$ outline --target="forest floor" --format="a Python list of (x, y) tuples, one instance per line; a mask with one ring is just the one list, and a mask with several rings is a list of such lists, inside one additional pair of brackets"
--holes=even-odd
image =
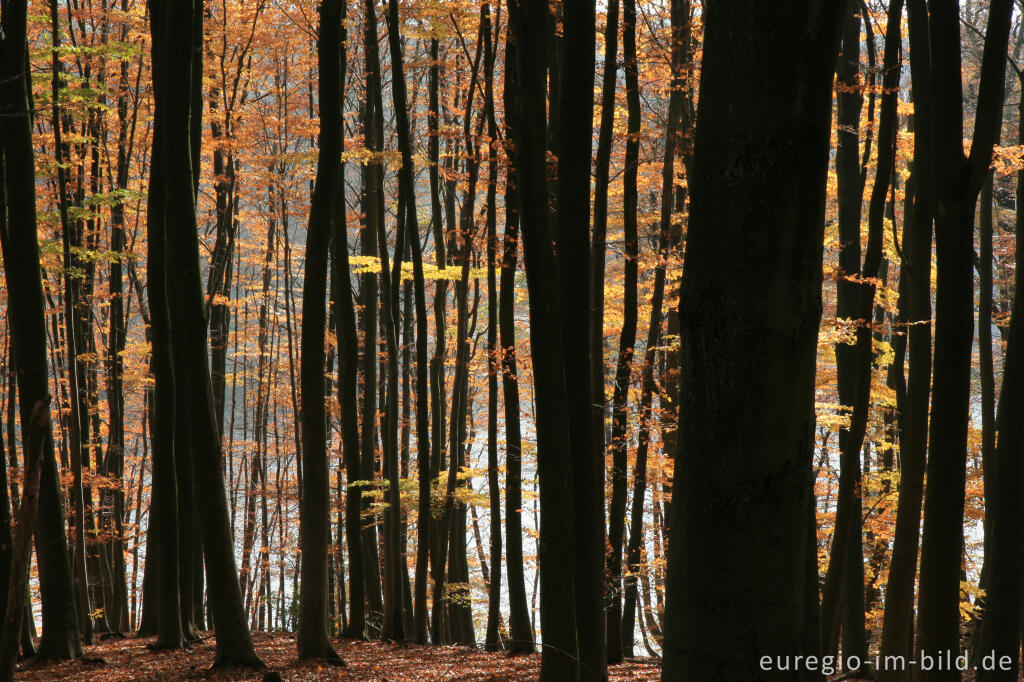
[[(371, 680), (377, 682), (405, 680), (525, 681), (538, 679), (540, 666), (540, 655), (511, 656), (463, 646), (430, 646), (342, 640), (335, 642), (336, 650), (347, 664), (342, 668), (315, 661), (297, 662), (294, 634), (254, 633), (255, 647), (270, 671), (279, 674), (280, 678), (267, 675), (268, 680), (318, 681), (323, 680)], [(55, 680), (82, 682), (108, 680), (263, 680), (265, 673), (245, 668), (231, 673), (210, 673), (209, 667), (214, 657), (213, 632), (203, 632), (204, 639), (187, 651), (151, 653), (146, 647), (156, 639), (127, 638), (107, 640), (96, 645), (84, 647), (84, 658), (71, 662), (24, 662), (19, 665), (15, 680)], [(614, 682), (660, 679), (660, 664), (649, 659), (609, 666), (609, 681)]]

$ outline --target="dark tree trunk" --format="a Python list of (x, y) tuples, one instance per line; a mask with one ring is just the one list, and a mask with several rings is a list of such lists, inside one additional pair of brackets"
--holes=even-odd
[[(656, 351), (662, 337), (662, 312), (666, 280), (666, 264), (659, 258), (651, 300), (651, 312), (642, 367), (638, 441), (634, 470), (633, 495), (626, 560), (629, 574), (625, 580), (622, 626), (622, 646), (625, 654), (632, 657), (635, 622), (638, 600), (638, 576), (641, 572), (641, 557), (644, 540), (643, 526), (648, 456), (651, 438), (652, 402), (655, 389), (655, 369)], [(675, 0), (672, 5), (671, 16), (673, 35), (672, 67), (673, 73), (662, 167), (662, 181), (658, 249), (662, 259), (679, 250), (683, 227), (673, 221), (673, 210), (680, 213), (685, 195), (675, 189), (675, 170), (677, 157), (685, 162), (689, 157), (684, 136), (685, 92), (685, 69), (689, 61), (689, 3), (683, 0)], [(627, 396), (629, 375), (627, 370), (623, 380), (621, 431), (625, 440), (625, 403)], [(623, 468), (621, 476), (625, 477), (626, 458), (624, 450), (618, 454)], [(636, 218), (633, 210), (631, 234), (636, 241)], [(635, 178), (632, 178), (633, 198), (635, 203)], [(635, 341), (635, 310), (632, 335)], [(624, 499), (621, 504), (624, 521)]]
[[(883, 70), (883, 99), (879, 125), (878, 162), (868, 212), (868, 238), (862, 264), (860, 257), (860, 220), (864, 178), (862, 167), (858, 167), (859, 148), (856, 133), (846, 132), (858, 125), (860, 110), (859, 96), (845, 91), (840, 94), (841, 110), (848, 111), (849, 117), (840, 117), (847, 148), (841, 147), (842, 157), (836, 156), (841, 180), (840, 212), (841, 270), (846, 278), (857, 272), (858, 281), (841, 281), (838, 315), (855, 322), (856, 346), (837, 347), (837, 361), (840, 365), (840, 400), (851, 407), (850, 428), (840, 431), (841, 473), (837, 517), (828, 573), (822, 600), (823, 648), (826, 653), (834, 654), (839, 624), (842, 620), (843, 654), (864, 661), (868, 652), (864, 618), (864, 576), (860, 455), (869, 416), (872, 362), (872, 325), (875, 288), (882, 260), (883, 218), (893, 167), (897, 118), (897, 92), (899, 84), (900, 19), (903, 2), (890, 2)], [(840, 76), (847, 88), (857, 87), (859, 66), (860, 15), (852, 14), (847, 20), (839, 71)], [(837, 599), (841, 602), (841, 618), (836, 608)]]
[(324, 0), (320, 9), (318, 45), (320, 123), (318, 161), (307, 234), (301, 341), (301, 428), (304, 458), (300, 520), (301, 586), (297, 642), (299, 659), (322, 658), (332, 661), (341, 661), (330, 642), (327, 627), (328, 586), (327, 559), (330, 536), (326, 419), (324, 400), (324, 351), (328, 256), (332, 220), (340, 178), (340, 163), (342, 144), (341, 52), (340, 31), (345, 8), (345, 0)]
[[(990, 470), (987, 462), (985, 480), (993, 479), (986, 489), (986, 514), (985, 563), (989, 570), (980, 651), (983, 655), (995, 654), (997, 661), (1008, 655), (1012, 664), (1005, 670), (979, 672), (979, 681), (1017, 680), (1020, 661), (1021, 624), (1019, 607), (1021, 600), (1020, 570), (1024, 559), (1021, 555), (1023, 544), (1021, 536), (1023, 506), (1020, 499), (1022, 470), (1021, 459), (1024, 449), (1024, 311), (1020, 309), (1021, 293), (1024, 289), (1024, 258), (1019, 247), (1016, 253), (1015, 293), (1003, 366), (1003, 382), (1000, 391), (996, 422), (998, 439)], [(1024, 238), (1024, 212), (1018, 211), (1015, 222), (1016, 243), (1020, 244)], [(1024, 171), (1017, 171), (1016, 199), (1019, 207), (1024, 199)], [(1018, 132), (1018, 144), (1024, 144), (1024, 126)], [(1024, 114), (1024, 99), (1018, 105), (1018, 114)]]
[(795, 679), (792, 672), (759, 672), (761, 655), (817, 654), (819, 646), (814, 571), (810, 558), (815, 365), (821, 308), (822, 249), (832, 81), (842, 10), (841, 3), (780, 2), (750, 6), (716, 4), (706, 7), (700, 101), (696, 129), (684, 279), (680, 304), (682, 385), (668, 571), (664, 642), (663, 680)]
[[(339, 176), (337, 197), (334, 203), (333, 237), (331, 241), (331, 268), (335, 275), (332, 280), (335, 287), (331, 297), (334, 305), (339, 331), (339, 369), (338, 398), (341, 409), (341, 432), (342, 450), (348, 485), (346, 490), (344, 516), (349, 558), (349, 619), (343, 633), (346, 637), (365, 638), (365, 610), (363, 536), (361, 529), (362, 489), (354, 484), (363, 479), (360, 452), (358, 410), (357, 405), (359, 350), (349, 257), (344, 175), (346, 165), (342, 164)], [(344, 104), (346, 60), (342, 54), (339, 76), (341, 108)], [(347, 30), (344, 20), (347, 3), (343, 3), (340, 39), (343, 44), (347, 38)], [(344, 150), (344, 134), (339, 138), (340, 150)]]
[[(361, 445), (361, 464), (365, 480), (374, 480), (376, 468), (377, 359), (378, 347), (377, 327), (378, 307), (377, 275), (371, 269), (362, 275), (360, 285), (361, 323), (363, 335), (362, 359), (363, 379)], [(378, 256), (377, 239), (377, 223), (384, 220), (382, 213), (383, 171), (380, 162), (372, 160), (363, 166), (363, 192), (362, 199), (364, 218), (360, 230), (361, 256)], [(376, 526), (371, 526), (363, 530), (365, 593), (373, 627), (379, 632), (383, 610), (379, 557)], [(368, 102), (379, 98), (373, 93), (380, 90), (381, 74), (367, 64), (365, 101), (363, 112), (363, 124), (367, 147), (374, 152), (381, 150), (373, 129), (372, 113)], [(377, 27), (375, 10), (372, 3), (364, 3), (364, 21), (363, 44), (365, 54), (377, 51)], [(368, 501), (363, 501), (362, 506), (364, 512), (368, 507)]]
[[(476, 129), (471, 126), (473, 108), (483, 44), (480, 40), (472, 62), (471, 73), (463, 115), (463, 139), (466, 146), (466, 164), (467, 184), (457, 230), (454, 225), (454, 183), (449, 186), (449, 209), (450, 241), (458, 247), (453, 254), (460, 267), (460, 276), (455, 285), (455, 296), (457, 312), (455, 362), (448, 434), (449, 459), (443, 511), (437, 525), (438, 535), (434, 560), (434, 604), (443, 604), (448, 620), (435, 609), (433, 628), (436, 635), (460, 643), (469, 643), (473, 637), (470, 605), (448, 598), (446, 591), (448, 582), (458, 582), (463, 566), (467, 565), (465, 538), (465, 504), (454, 499), (459, 468), (465, 465), (464, 456), (468, 393), (468, 372), (472, 331), (470, 329), (469, 280), (474, 232), (474, 219), (476, 192), (479, 170), (479, 145), (474, 142), (480, 138), (484, 118), (480, 116)], [(443, 378), (443, 368), (438, 366), (438, 379)], [(473, 311), (473, 327), (476, 321), (476, 302)], [(439, 393), (443, 390), (439, 380), (436, 386)], [(449, 576), (445, 578), (446, 561)]]
[(418, 458), (420, 498), (417, 558), (414, 593), (414, 627), (416, 640), (425, 644), (427, 637), (427, 571), (430, 523), (430, 426), (428, 408), (427, 320), (422, 255), (415, 198), (411, 132), (408, 114), (406, 87), (399, 26), (398, 2), (391, 0), (388, 13), (389, 41), (392, 70), (392, 89), (395, 107), (399, 149), (402, 156), (402, 165), (399, 171), (399, 201), (403, 207), (405, 238), (409, 243), (413, 265), (416, 326), (416, 437)]
[[(191, 2), (172, 4), (158, 3), (151, 9), (154, 41), (155, 105), (164, 130), (154, 144), (154, 152), (160, 155), (163, 177), (151, 182), (150, 201), (158, 201), (159, 211), (149, 213), (166, 252), (150, 260), (150, 268), (157, 264), (157, 275), (150, 271), (150, 288), (157, 279), (165, 294), (160, 304), (170, 307), (168, 319), (176, 324), (163, 375), (157, 371), (157, 391), (167, 391), (166, 403), (173, 410), (175, 390), (183, 391), (188, 397), (186, 414), (157, 415), (172, 421), (164, 433), (175, 434), (173, 419), (186, 419), (196, 496), (204, 501), (204, 522), (201, 526), (205, 564), (210, 584), (210, 605), (217, 637), (214, 666), (224, 670), (239, 665), (264, 667), (254, 650), (247, 626), (235, 562), (224, 483), (221, 445), (216, 418), (208, 357), (207, 322), (200, 276), (199, 245), (195, 206), (194, 130), (201, 115), (193, 89), (202, 85), (194, 76), (196, 60), (201, 59), (201, 43), (196, 42), (202, 15)], [(157, 343), (159, 328), (156, 309), (151, 305), (154, 327), (154, 347)], [(180, 371), (171, 374), (174, 357), (180, 359)], [(192, 609), (191, 601), (180, 607)]]
[[(1013, 4), (1005, 0), (991, 2), (981, 73), (974, 132), (969, 158), (964, 155), (960, 39), (960, 22), (957, 3), (929, 6), (929, 16), (932, 93), (936, 254), (938, 265), (935, 324), (935, 373), (933, 382), (927, 472), (928, 487), (921, 544), (917, 651), (931, 654), (960, 647), (960, 589), (963, 540), (963, 513), (974, 314), (973, 265), (973, 221), (977, 197), (987, 173), (1001, 121), (1007, 44)], [(958, 671), (922, 671), (921, 681), (961, 679)], [(1006, 604), (1014, 619), (1020, 619), (1020, 604)], [(1011, 627), (1010, 642), (1016, 650), (1019, 637)], [(997, 600), (991, 597), (987, 602), (994, 607)]]
[[(0, 40), (0, 147), (3, 157), (3, 183), (7, 202), (6, 231), (2, 236), (13, 354), (16, 366), (21, 424), (29, 424), (33, 406), (49, 394), (46, 354), (47, 341), (36, 218), (36, 184), (32, 142), (31, 93), (29, 89), (26, 30), (27, 8), (23, 2), (5, 6), (1, 19), (3, 36)], [(41, 658), (67, 659), (80, 657), (81, 650), (72, 579), (64, 526), (60, 487), (52, 437), (47, 435), (42, 447), (38, 518), (35, 534), (42, 604), (43, 631), (37, 654)]]
[[(534, 640), (526, 594), (522, 539), (522, 438), (520, 422), (520, 400), (515, 342), (515, 277), (517, 264), (518, 234), (518, 192), (516, 187), (513, 148), (507, 147), (508, 165), (506, 172), (505, 201), (505, 226), (500, 278), (499, 307), (499, 326), (502, 366), (502, 389), (504, 409), (506, 454), (505, 513), (505, 528), (507, 541), (506, 560), (509, 606), (509, 650), (515, 652), (533, 652)], [(504, 98), (506, 117), (506, 139), (511, 141), (512, 131), (507, 119), (515, 104), (515, 44), (509, 39), (506, 43)]]
[[(609, 174), (616, 92), (619, 9), (619, 0), (612, 0), (607, 4), (600, 127), (595, 162), (596, 166), (591, 253), (591, 323), (590, 334), (591, 378), (594, 401), (592, 436), (596, 452), (604, 454), (605, 405), (604, 324), (604, 296)], [(627, 76), (628, 135), (623, 189), (625, 246), (624, 310), (613, 396), (613, 407), (624, 406), (620, 384), (625, 374), (627, 386), (636, 328), (636, 158), (640, 141), (634, 137), (639, 120), (639, 101), (636, 87), (635, 30), (635, 3), (626, 0), (626, 20), (633, 23), (623, 27), (624, 41), (633, 40), (624, 46)], [(615, 663), (623, 660), (622, 629), (622, 549), (625, 509), (625, 441), (620, 432), (626, 421), (621, 419), (613, 425), (611, 478), (614, 498), (609, 508), (608, 549), (606, 565), (606, 645), (608, 662)]]
[[(0, 614), (6, 614), (7, 598), (7, 587), (10, 581), (10, 575), (12, 556), (12, 542), (13, 536), (11, 506), (8, 471), (8, 458), (5, 444), (0, 437)], [(6, 198), (4, 194), (3, 183), (0, 181), (0, 234), (6, 233)], [(0, 154), (0, 180), (3, 174), (2, 161), (2, 154)], [(11, 461), (16, 462), (16, 456), (11, 452)], [(2, 433), (2, 419), (0, 419), (0, 433)]]
[[(595, 5), (594, 1), (564, 4), (560, 82), (559, 123), (557, 130), (558, 180), (556, 265), (561, 288), (562, 336), (573, 493), (573, 548), (575, 604), (580, 680), (599, 680), (606, 677), (604, 586), (605, 527), (604, 520), (604, 457), (599, 445), (593, 438), (594, 403), (603, 401), (603, 380), (599, 386), (592, 386), (590, 347), (591, 284), (590, 237), (590, 183), (595, 63)], [(598, 391), (602, 400), (594, 399)]]
[(45, 441), (49, 436), (49, 407), (50, 397), (46, 397), (34, 406), (24, 433), (25, 445), (25, 469), (24, 492), (19, 512), (19, 520), (12, 539), (9, 528), (4, 541), (14, 543), (6, 551), (10, 566), (3, 569), (10, 581), (2, 586), (4, 607), (0, 643), (0, 679), (7, 681), (14, 679), (23, 620), (31, 611), (22, 607), (23, 595), (27, 595), (31, 554), (31, 542), (36, 519), (40, 481), (41, 452)]
[[(912, 92), (915, 107), (914, 124), (914, 153), (911, 183), (913, 202), (910, 217), (904, 228), (903, 255), (907, 280), (908, 316), (908, 370), (906, 396), (907, 407), (901, 431), (899, 495), (880, 649), (881, 656), (912, 656), (913, 632), (913, 608), (926, 454), (929, 396), (931, 372), (931, 277), (932, 225), (931, 76), (929, 66), (929, 41), (925, 3), (921, 0), (907, 0)], [(898, 671), (885, 669), (878, 672), (880, 682), (894, 682), (902, 677)]]
[(64, 336), (66, 348), (64, 361), (68, 382), (68, 408), (67, 429), (73, 480), (70, 487), (73, 546), (72, 557), (72, 570), (79, 623), (85, 643), (92, 643), (93, 633), (88, 585), (85, 536), (85, 512), (83, 496), (83, 439), (88, 439), (88, 420), (83, 415), (82, 399), (84, 392), (81, 383), (84, 377), (79, 368), (77, 343), (81, 340), (77, 328), (77, 316), (81, 295), (81, 278), (72, 275), (73, 270), (82, 268), (81, 263), (71, 257), (71, 246), (81, 247), (80, 224), (77, 220), (74, 227), (68, 217), (68, 194), (67, 179), (69, 146), (63, 142), (63, 125), (58, 104), (60, 95), (62, 66), (58, 52), (60, 45), (57, 1), (53, 0), (50, 4), (51, 30), (53, 45), (51, 90), (52, 124), (56, 170), (56, 197), (62, 237), (64, 273), (63, 278), (64, 291), (63, 302)]
[[(858, 280), (861, 264), (861, 213), (864, 185), (860, 162), (860, 121), (863, 103), (860, 73), (860, 53), (862, 10), (858, 3), (848, 1), (837, 71), (837, 147), (835, 164), (837, 179), (839, 248), (839, 266), (836, 301), (836, 318), (851, 322), (858, 329), (868, 321), (858, 319)], [(821, 604), (823, 629), (822, 640), (824, 653), (835, 656), (842, 621), (843, 652), (863, 659), (866, 652), (863, 611), (863, 596), (858, 600), (852, 584), (863, 581), (860, 484), (861, 480), (860, 449), (849, 427), (839, 429), (839, 441), (841, 454), (839, 488), (833, 537)], [(857, 350), (853, 344), (839, 343), (835, 345), (838, 399), (853, 422), (858, 415), (853, 415), (858, 363)]]
[[(531, 353), (535, 380), (537, 444), (541, 515), (539, 549), (541, 600), (541, 628), (544, 634), (541, 674), (543, 680), (575, 679), (578, 674), (574, 563), (575, 544), (572, 511), (574, 506), (573, 461), (569, 428), (569, 405), (566, 382), (561, 292), (556, 259), (551, 242), (546, 162), (547, 130), (545, 94), (546, 36), (535, 28), (549, 22), (549, 12), (546, 4), (518, 1), (510, 5), (510, 23), (515, 41), (517, 101), (511, 113), (519, 207), (529, 296)], [(586, 407), (586, 427), (589, 433), (590, 405)], [(582, 395), (590, 401), (589, 384)], [(591, 125), (584, 126), (589, 140)], [(589, 301), (582, 305), (585, 314)]]
[[(400, 509), (398, 461), (398, 385), (399, 381), (398, 338), (398, 314), (400, 265), (403, 255), (403, 230), (397, 232), (394, 259), (394, 271), (390, 270), (385, 225), (383, 165), (375, 165), (377, 188), (374, 197), (377, 203), (375, 226), (380, 263), (381, 315), (387, 353), (384, 365), (381, 434), (382, 472), (386, 480), (382, 535), (383, 573), (382, 577), (383, 599), (382, 637), (400, 641), (404, 636), (404, 620), (402, 605), (402, 576), (400, 544)], [(370, 148), (379, 151), (383, 149), (384, 119), (381, 87), (382, 77), (378, 51), (376, 9), (372, 1), (366, 0), (365, 5), (367, 28), (365, 44), (366, 70), (375, 76), (367, 79), (367, 138)]]
[[(124, 434), (123, 353), (126, 343), (125, 294), (123, 283), (123, 264), (120, 256), (111, 261), (109, 277), (110, 302), (107, 373), (108, 439), (103, 473), (121, 482), (124, 475)], [(129, 74), (128, 61), (121, 61), (117, 106), (119, 126), (115, 188), (123, 194), (111, 207), (111, 250), (120, 255), (126, 250), (124, 193), (128, 186), (130, 157), (134, 141), (134, 129), (137, 118), (133, 109), (130, 119), (128, 102)], [(123, 490), (119, 487), (102, 495), (101, 500), (112, 509), (103, 531), (109, 534), (107, 552), (113, 565), (112, 608), (106, 614), (111, 629), (120, 633), (130, 629), (126, 580), (124, 528), (125, 502)], [(127, 39), (128, 27), (126, 23), (121, 34), (122, 42)], [(122, 10), (126, 11), (126, 5), (122, 1)]]
[(486, 202), (487, 305), (488, 309), (487, 332), (487, 375), (488, 379), (487, 430), (487, 476), (490, 514), (489, 535), (490, 568), (487, 582), (488, 600), (485, 645), (488, 650), (501, 649), (500, 626), (502, 537), (501, 532), (501, 506), (498, 464), (498, 375), (500, 362), (497, 352), (497, 331), (499, 311), (497, 296), (497, 241), (496, 228), (498, 168), (497, 163), (497, 125), (495, 113), (493, 80), (496, 55), (490, 8), (488, 3), (482, 7), (481, 31), (484, 41), (484, 56), (485, 114), (487, 121), (487, 136), (492, 142), (488, 148), (488, 176)]

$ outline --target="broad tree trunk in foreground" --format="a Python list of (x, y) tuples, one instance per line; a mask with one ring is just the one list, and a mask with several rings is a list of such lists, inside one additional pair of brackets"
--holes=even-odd
[(808, 655), (818, 652), (816, 567), (812, 562), (812, 470), (815, 364), (821, 308), (822, 250), (832, 79), (843, 3), (789, 1), (747, 6), (717, 3), (706, 8), (702, 80), (694, 150), (691, 207), (683, 288), (680, 302), (682, 393), (667, 583), (663, 680), (794, 679), (793, 673), (762, 670), (761, 656)]
[[(170, 401), (177, 390), (188, 396), (185, 414), (172, 414), (170, 419), (186, 419), (187, 428), (168, 432), (187, 435), (193, 459), (195, 493), (203, 503), (202, 539), (211, 611), (216, 632), (215, 668), (228, 669), (241, 665), (264, 668), (254, 649), (246, 620), (233, 549), (224, 480), (222, 452), (208, 357), (207, 323), (200, 269), (199, 244), (195, 203), (195, 173), (199, 158), (193, 134), (200, 114), (197, 97), (182, 96), (200, 87), (194, 61), (202, 59), (201, 30), (202, 14), (192, 2), (160, 2), (151, 7), (154, 48), (155, 111), (163, 120), (163, 140), (154, 143), (154, 150), (163, 149), (164, 181), (150, 184), (157, 190), (162, 213), (149, 219), (163, 223), (161, 230), (166, 232), (164, 273), (169, 315), (175, 326), (172, 341), (173, 360), (182, 365), (172, 378), (165, 373), (163, 381), (177, 380), (170, 388)], [(161, 379), (157, 373), (158, 391)], [(151, 269), (150, 287), (154, 276)]]
[(540, 619), (544, 642), (541, 672), (542, 680), (575, 680), (577, 673), (577, 645), (573, 591), (573, 500), (568, 407), (562, 339), (562, 310), (549, 216), (546, 159), (547, 128), (545, 93), (545, 36), (535, 28), (546, 23), (549, 13), (546, 5), (526, 0), (510, 3), (509, 19), (515, 41), (517, 96), (516, 106), (509, 114), (512, 120), (516, 173), (530, 309), (530, 336), (535, 382), (539, 482), (541, 507), (539, 551), (540, 573)]
[(604, 459), (600, 443), (595, 444), (593, 434), (595, 392), (603, 393), (603, 385), (592, 386), (590, 343), (591, 270), (590, 251), (590, 185), (595, 62), (595, 2), (565, 3), (564, 8), (560, 82), (559, 127), (556, 132), (558, 160), (556, 260), (561, 291), (562, 337), (570, 451), (572, 491), (574, 585), (580, 680), (600, 680), (606, 677), (607, 664), (604, 599), (605, 526), (604, 521)]

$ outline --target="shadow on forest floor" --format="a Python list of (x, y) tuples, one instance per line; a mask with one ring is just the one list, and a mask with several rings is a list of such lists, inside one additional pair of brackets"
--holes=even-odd
[[(315, 661), (297, 662), (294, 634), (254, 633), (256, 648), (269, 670), (278, 673), (282, 680), (306, 681), (325, 680), (371, 680), (381, 682), (403, 680), (457, 680), (522, 681), (538, 679), (540, 655), (510, 657), (502, 653), (491, 653), (463, 646), (432, 647), (412, 644), (398, 645), (389, 643), (342, 640), (335, 643), (338, 652), (348, 665), (342, 668)], [(247, 669), (229, 673), (211, 673), (208, 669), (214, 658), (214, 641), (211, 632), (203, 632), (205, 639), (186, 651), (152, 653), (146, 648), (155, 638), (110, 640), (84, 648), (85, 659), (73, 662), (26, 662), (19, 665), (16, 680), (58, 680), (84, 682), (103, 680), (263, 680), (264, 673)], [(609, 681), (656, 680), (660, 678), (660, 665), (651, 661), (625, 663), (609, 667)]]

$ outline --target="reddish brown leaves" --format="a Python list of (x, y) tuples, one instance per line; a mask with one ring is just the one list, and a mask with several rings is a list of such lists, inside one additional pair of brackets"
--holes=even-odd
[[(510, 657), (504, 654), (457, 646), (442, 647), (343, 640), (336, 643), (336, 649), (348, 665), (342, 668), (315, 661), (297, 662), (294, 635), (253, 633), (257, 650), (270, 669), (288, 681), (365, 680), (393, 682), (403, 680), (525, 681), (538, 679), (540, 655)], [(71, 662), (29, 662), (19, 665), (17, 680), (60, 680), (70, 682), (95, 682), (99, 680), (262, 680), (265, 673), (246, 669), (227, 674), (208, 672), (214, 656), (214, 638), (208, 631), (205, 639), (187, 651), (150, 653), (146, 647), (153, 639), (110, 640), (85, 649), (86, 660)], [(660, 666), (653, 662), (633, 662), (609, 667), (609, 680), (615, 681), (660, 679)]]

